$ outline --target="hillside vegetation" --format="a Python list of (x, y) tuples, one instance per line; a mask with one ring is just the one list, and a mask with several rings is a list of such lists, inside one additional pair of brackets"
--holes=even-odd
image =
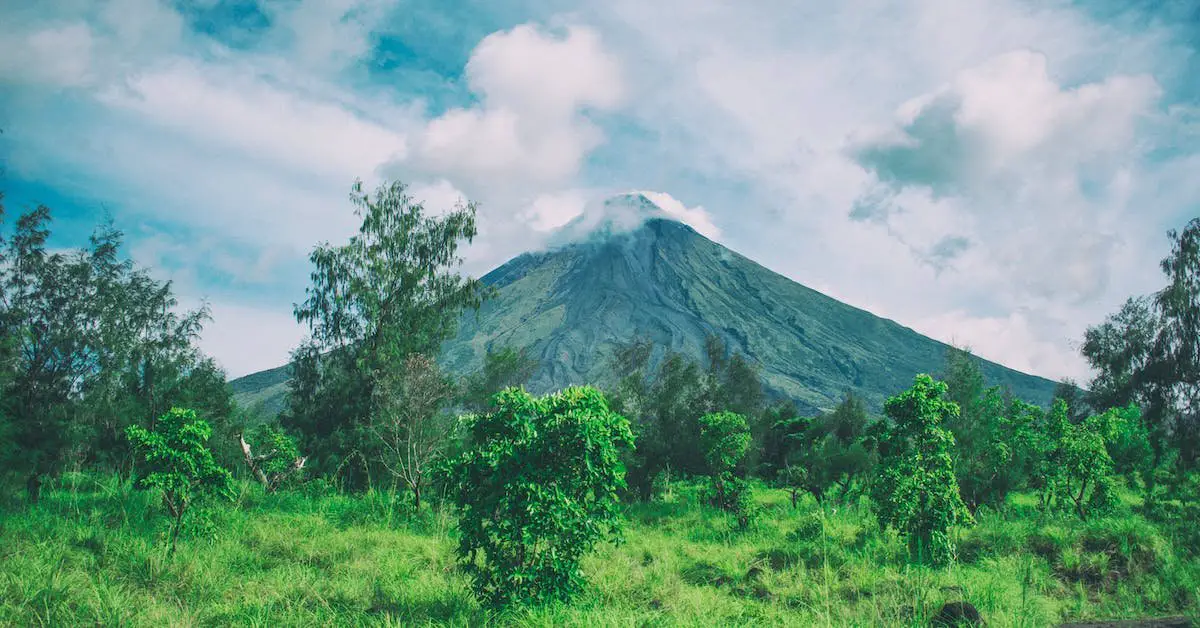
[[(0, 246), (0, 625), (547, 625), (1046, 626), (1069, 620), (1173, 616), (1186, 623), (1200, 605), (1200, 221), (1168, 235), (1173, 248), (1162, 264), (1168, 285), (1151, 296), (1130, 299), (1117, 314), (1088, 330), (1081, 351), (1098, 373), (1086, 389), (1061, 381), (1047, 406), (989, 378), (987, 365), (963, 349), (946, 348), (927, 372), (880, 372), (881, 403), (849, 389), (822, 412), (778, 391), (779, 376), (745, 348), (765, 354), (758, 341), (704, 332), (696, 349), (637, 333), (587, 358), (552, 363), (527, 345), (484, 347), (479, 367), (453, 374), (436, 357), (465, 315), (504, 298), (493, 284), (457, 274), (458, 246), (476, 236), (474, 204), (434, 217), (395, 183), (351, 195), (363, 224), (350, 242), (314, 248), (312, 283), (294, 313), (311, 333), (294, 351), (278, 416), (238, 405), (222, 371), (194, 345), (208, 311), (179, 312), (170, 287), (121, 256), (122, 234), (103, 225), (84, 251), (48, 249), (49, 209), (26, 211)], [(645, 252), (669, 260), (659, 222), (617, 245), (622, 254), (571, 265), (572, 282), (647, 275)], [(565, 369), (584, 374), (601, 361), (611, 380), (530, 393), (531, 381)], [(583, 290), (582, 303), (603, 318), (605, 301), (625, 297)], [(670, 293), (681, 283), (661, 275), (643, 286)], [(729, 315), (750, 301), (712, 304)], [(859, 361), (883, 369), (888, 360), (873, 354)], [(861, 324), (826, 318), (824, 330)], [(718, 271), (700, 283), (734, 281)]]

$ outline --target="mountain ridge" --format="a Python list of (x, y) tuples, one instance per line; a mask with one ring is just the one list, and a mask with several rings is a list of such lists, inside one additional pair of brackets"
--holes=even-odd
[[(689, 226), (661, 213), (644, 212), (638, 221), (609, 228), (598, 236), (592, 231), (543, 251), (522, 253), (480, 278), (498, 290), (498, 297), (460, 318), (456, 335), (443, 344), (439, 362), (453, 374), (462, 375), (480, 367), (487, 349), (503, 346), (524, 347), (541, 362), (527, 386), (538, 393), (584, 383), (605, 384), (615, 379), (607, 361), (617, 346), (641, 337), (655, 341), (654, 365), (668, 348), (701, 360), (705, 336), (712, 332), (759, 367), (765, 387), (775, 395), (791, 398), (808, 412), (832, 408), (846, 391), (854, 391), (878, 410), (886, 397), (906, 387), (917, 372), (938, 372), (950, 345), (809, 288), (707, 238)], [(236, 398), (244, 405), (263, 404), (269, 414), (281, 409), (287, 374), (287, 365), (232, 380)], [(1050, 400), (1055, 383), (979, 358), (988, 383), (1006, 385), (1025, 400), (1045, 406)]]

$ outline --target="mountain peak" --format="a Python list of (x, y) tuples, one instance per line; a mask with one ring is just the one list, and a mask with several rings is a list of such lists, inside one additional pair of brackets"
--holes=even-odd
[(635, 231), (650, 221), (663, 220), (686, 225), (698, 233), (712, 239), (719, 238), (720, 232), (702, 207), (689, 208), (670, 195), (662, 192), (632, 190), (612, 195), (585, 208), (584, 212), (569, 222), (552, 235), (547, 244), (552, 249), (574, 244), (608, 240), (614, 236)]

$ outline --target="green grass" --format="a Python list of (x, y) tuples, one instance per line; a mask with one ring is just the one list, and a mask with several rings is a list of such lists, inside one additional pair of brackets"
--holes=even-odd
[(214, 510), (207, 527), (198, 524), (185, 534), (173, 559), (163, 553), (166, 525), (152, 496), (112, 477), (69, 474), (48, 489), (36, 508), (9, 496), (0, 516), (0, 625), (188, 626), (193, 625), (478, 625), (488, 623), (542, 626), (778, 625), (807, 626), (926, 625), (945, 601), (966, 600), (978, 607), (989, 626), (1049, 626), (1066, 619), (1132, 618), (1187, 613), (1200, 597), (1200, 565), (1195, 548), (1176, 546), (1167, 533), (1133, 513), (1085, 523), (1068, 519), (1040, 519), (1030, 508), (1014, 507), (1004, 515), (981, 513), (977, 527), (959, 531), (959, 562), (941, 570), (908, 566), (900, 538), (879, 532), (867, 509), (858, 506), (821, 510), (810, 499), (793, 511), (784, 492), (760, 489), (755, 493), (761, 514), (747, 531), (737, 531), (730, 518), (697, 503), (696, 487), (677, 484), (663, 501), (629, 506), (626, 542), (603, 547), (583, 563), (590, 587), (576, 602), (491, 616), (476, 604), (454, 562), (455, 524), (452, 512), (427, 510), (414, 517), (383, 493), (355, 497), (294, 491), (271, 496), (246, 483), (235, 503)]

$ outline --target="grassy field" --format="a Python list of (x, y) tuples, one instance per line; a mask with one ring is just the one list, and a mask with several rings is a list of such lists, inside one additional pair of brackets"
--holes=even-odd
[(758, 490), (759, 516), (747, 531), (738, 531), (727, 517), (699, 504), (695, 486), (678, 485), (659, 502), (629, 506), (625, 543), (604, 546), (583, 565), (591, 586), (575, 603), (489, 616), (474, 600), (454, 563), (455, 521), (452, 512), (427, 510), (413, 517), (380, 492), (360, 497), (295, 491), (267, 496), (255, 485), (241, 484), (238, 500), (191, 526), (174, 557), (164, 557), (165, 522), (152, 496), (114, 478), (69, 473), (46, 491), (40, 504), (32, 508), (9, 496), (0, 517), (0, 625), (200, 626), (205, 625), (479, 625), (488, 623), (547, 626), (772, 625), (812, 626), (925, 625), (946, 601), (965, 600), (977, 606), (989, 626), (1050, 626), (1067, 619), (1140, 617), (1194, 613), (1200, 591), (1200, 561), (1195, 548), (1134, 514), (1084, 523), (1069, 519), (1039, 519), (1029, 499), (1017, 499), (1006, 514), (981, 513), (978, 526), (959, 532), (959, 561), (944, 570), (907, 566), (902, 541), (878, 530), (867, 508), (819, 508), (809, 499), (794, 511), (783, 491)]

